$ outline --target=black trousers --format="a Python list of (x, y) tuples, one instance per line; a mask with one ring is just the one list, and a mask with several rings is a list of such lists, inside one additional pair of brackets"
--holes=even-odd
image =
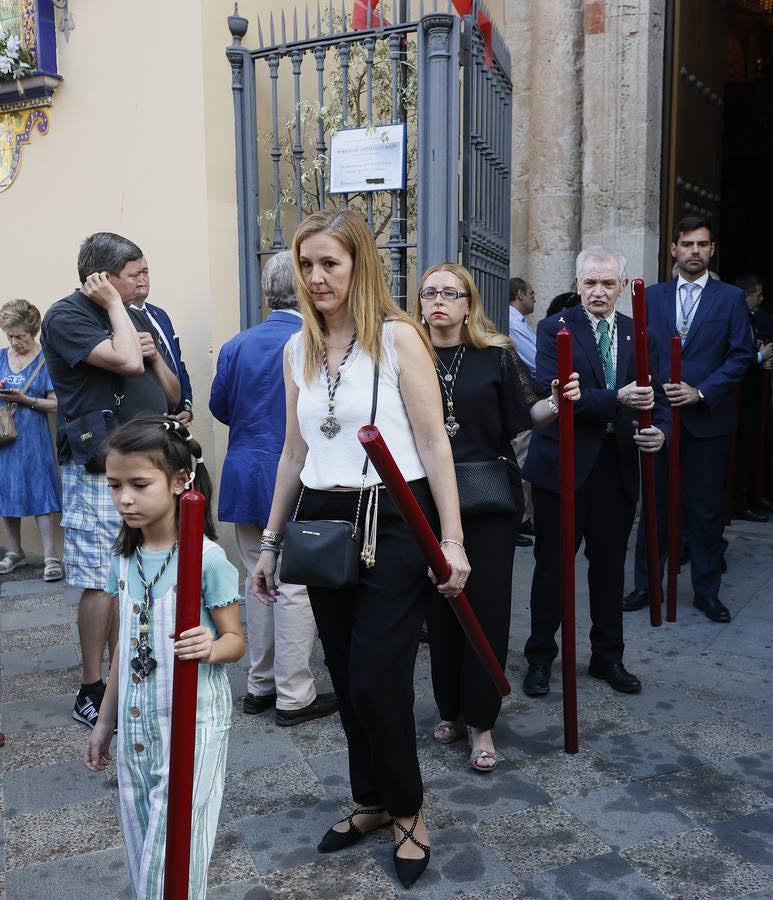
[[(359, 585), (341, 591), (309, 587), (309, 596), (339, 705), (340, 716), (347, 739), (352, 796), (359, 805), (385, 806), (393, 816), (412, 816), (422, 807), (423, 789), (416, 748), (413, 677), (420, 630), (426, 615), (427, 564), (386, 491), (379, 491), (378, 529), (375, 566), (369, 570), (362, 567)], [(306, 490), (302, 502), (299, 519), (327, 518), (354, 521), (358, 492), (327, 492)], [(426, 479), (411, 483), (414, 495), (435, 529), (437, 516)], [(364, 515), (364, 497), (360, 523)]]
[[(607, 436), (589, 478), (575, 493), (575, 554), (583, 538), (589, 566), (588, 577), (591, 620), (590, 642), (593, 656), (610, 663), (622, 661), (624, 651), (622, 602), (624, 586), (624, 563), (636, 505), (626, 491), (621, 478), (614, 436)], [(560, 588), (560, 495), (532, 485), (534, 509), (535, 541), (534, 553), (536, 562), (531, 589), (531, 634), (525, 646), (525, 655), (529, 663), (551, 663), (559, 653), (555, 635), (561, 623)]]
[[(725, 510), (725, 483), (730, 435), (708, 438), (695, 438), (682, 426), (680, 443), (682, 472), (683, 501), (686, 512), (692, 586), (695, 596), (705, 599), (718, 596), (721, 582), (721, 559), (726, 545), (723, 541)], [(660, 559), (660, 576), (662, 581), (667, 549), (668, 459), (662, 453), (655, 456), (656, 494)], [(648, 574), (646, 548), (646, 525), (643, 515), (640, 519), (637, 535), (635, 567), (635, 588), (648, 593)]]
[[(501, 705), (501, 698), (462, 629), (449, 602), (432, 587), (427, 622), (430, 639), (431, 669), (435, 700), (442, 719), (453, 721), (461, 716), (468, 725), (489, 731), (495, 724)], [(464, 517), (462, 521), (466, 553), (472, 569), (464, 591), (503, 669), (507, 659), (510, 624), (513, 558), (519, 520), (514, 516)]]

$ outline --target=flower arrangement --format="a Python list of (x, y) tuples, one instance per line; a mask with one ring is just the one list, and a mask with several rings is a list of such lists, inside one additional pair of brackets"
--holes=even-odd
[(32, 60), (28, 51), (22, 46), (18, 34), (7, 34), (0, 23), (0, 81), (18, 79), (30, 74), (33, 70)]

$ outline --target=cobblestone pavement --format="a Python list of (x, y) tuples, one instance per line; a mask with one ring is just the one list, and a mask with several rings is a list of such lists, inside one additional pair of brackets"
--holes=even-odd
[[(431, 866), (411, 893), (417, 897), (492, 900), (503, 898), (773, 898), (773, 524), (729, 528), (728, 570), (721, 597), (734, 615), (730, 625), (711, 624), (692, 607), (688, 573), (681, 575), (679, 622), (651, 630), (646, 611), (626, 615), (627, 667), (642, 678), (645, 690), (638, 696), (621, 695), (587, 676), (587, 602), (584, 558), (578, 557), (578, 677), (580, 752), (572, 757), (563, 752), (560, 666), (555, 667), (550, 697), (531, 701), (520, 691), (524, 665), (520, 651), (527, 631), (530, 551), (517, 551), (509, 676), (513, 685), (494, 735), (501, 759), (495, 773), (480, 776), (469, 769), (464, 745), (438, 746), (430, 737), (436, 717), (429, 680), (428, 650), (422, 646), (416, 671), (416, 714), (432, 849)], [(69, 717), (79, 677), (75, 592), (60, 584), (44, 585), (40, 567), (29, 566), (0, 582), (1, 729), (6, 735), (2, 759), (2, 887), (11, 900), (129, 897), (118, 817), (115, 772), (89, 776), (78, 759), (88, 731)], [(270, 713), (244, 717), (239, 700), (244, 692), (244, 665), (230, 667), (235, 703), (222, 822), (210, 870), (211, 899), (391, 898), (405, 893), (392, 875), (390, 833), (382, 830), (355, 848), (329, 857), (316, 854), (315, 845), (328, 826), (348, 809), (345, 743), (337, 716), (289, 728), (277, 728)], [(320, 690), (330, 689), (318, 647), (315, 654)]]

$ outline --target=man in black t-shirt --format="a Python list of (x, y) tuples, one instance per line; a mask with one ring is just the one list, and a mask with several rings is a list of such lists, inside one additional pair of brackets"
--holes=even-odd
[(121, 521), (112, 504), (105, 477), (95, 460), (101, 435), (115, 423), (124, 422), (140, 412), (165, 413), (179, 404), (180, 383), (163, 359), (155, 339), (127, 307), (146, 289), (147, 269), (142, 250), (130, 240), (112, 233), (95, 233), (85, 240), (80, 249), (77, 266), (82, 287), (53, 305), (44, 317), (41, 335), (47, 366), (58, 398), (57, 441), (62, 474), (65, 578), (70, 585), (82, 588), (78, 619), (83, 665), (83, 682), (75, 702), (72, 718), (94, 727), (103, 693), (102, 666), (105, 643), (113, 650), (117, 634), (117, 617), (113, 615), (114, 601), (105, 591), (111, 551)]

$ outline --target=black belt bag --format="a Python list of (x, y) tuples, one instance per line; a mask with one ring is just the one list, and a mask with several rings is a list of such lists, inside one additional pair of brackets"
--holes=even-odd
[(65, 433), (74, 463), (83, 465), (88, 472), (96, 474), (105, 472), (104, 457), (104, 446), (107, 436), (118, 424), (117, 417), (112, 410), (96, 410), (68, 420), (65, 424)]
[[(292, 520), (287, 522), (285, 528), (280, 577), (284, 583), (336, 589), (354, 586), (359, 582), (361, 561), (359, 520), (369, 459), (366, 454), (362, 472), (362, 484), (360, 488), (355, 521), (335, 520), (296, 520), (303, 494), (303, 487)], [(377, 404), (379, 367), (376, 363), (374, 370), (372, 404), (370, 424), (374, 424)]]

